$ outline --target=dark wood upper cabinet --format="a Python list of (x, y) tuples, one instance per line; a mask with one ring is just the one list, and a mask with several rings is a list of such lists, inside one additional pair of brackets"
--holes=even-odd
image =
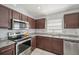
[(35, 29), (35, 20), (32, 18), (24, 15), (14, 10), (8, 8), (2, 5), (0, 5), (0, 28), (9, 28), (7, 29), (11, 28), (11, 19), (16, 19), (26, 21), (28, 21), (30, 26), (30, 29)]
[(73, 14), (68, 14), (64, 15), (64, 28), (79, 28), (79, 13), (71, 13)]
[(18, 12), (13, 10), (12, 13), (12, 18), (15, 19), (21, 20), (21, 14)]
[(46, 37), (40, 36), (36, 36), (36, 47), (39, 48), (43, 49), (48, 51), (59, 55), (63, 55), (63, 39), (56, 38)]
[(30, 20), (32, 21), (32, 25), (31, 23), (32, 26), (32, 29), (35, 29), (35, 20), (34, 19)]
[(35, 23), (36, 29), (45, 29), (45, 18), (40, 19), (36, 20), (35, 19)]
[(35, 20), (33, 18), (29, 17), (27, 17), (30, 27), (30, 29), (35, 29)]
[(12, 17), (11, 11), (12, 13), (11, 9), (9, 9), (1, 5), (0, 6), (0, 27), (3, 28), (10, 28), (10, 21)]
[(23, 21), (28, 21), (27, 16), (26, 16), (22, 14), (21, 13), (21, 17)]

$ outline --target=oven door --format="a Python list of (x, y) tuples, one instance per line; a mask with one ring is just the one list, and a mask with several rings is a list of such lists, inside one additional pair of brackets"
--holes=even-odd
[(26, 50), (30, 47), (31, 47), (31, 38), (27, 39), (26, 39), (22, 41), (16, 43), (16, 54), (18, 55), (25, 51)]
[(30, 45), (31, 41), (29, 40), (19, 45), (18, 48), (19, 49), (18, 54), (20, 54), (31, 46), (31, 43)]

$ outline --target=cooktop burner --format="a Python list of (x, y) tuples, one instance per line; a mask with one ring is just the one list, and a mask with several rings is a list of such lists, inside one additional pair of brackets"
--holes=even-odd
[(19, 42), (30, 38), (32, 37), (23, 37), (25, 38), (15, 39), (16, 40), (10, 39), (11, 40), (15, 42)]

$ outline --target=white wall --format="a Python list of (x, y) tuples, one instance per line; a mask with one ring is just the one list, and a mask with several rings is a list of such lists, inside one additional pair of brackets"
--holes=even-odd
[[(64, 20), (63, 18), (64, 14), (65, 14), (77, 12), (79, 12), (79, 8), (75, 8), (77, 9), (70, 9), (66, 11), (61, 12), (49, 15), (46, 16), (46, 20), (48, 18), (57, 19), (59, 18), (63, 19), (62, 23)], [(62, 29), (64, 34), (72, 34), (79, 35), (79, 28), (77, 29), (64, 29), (64, 26), (63, 25), (65, 24), (63, 23), (62, 27), (63, 27), (63, 29)], [(6, 38), (7, 36), (7, 32), (11, 32), (9, 31), (13, 32), (16, 32), (17, 30), (11, 30), (0, 28), (0, 38)], [(47, 33), (47, 30), (45, 29), (36, 29), (36, 32), (39, 33)], [(14, 9), (15, 9), (18, 11), (19, 10), (20, 12), (25, 13), (24, 10), (19, 9), (17, 9), (13, 6), (13, 8), (12, 5), (4, 5), (9, 7)], [(34, 29), (31, 29), (27, 30), (19, 30), (21, 32), (27, 31), (31, 33), (35, 33), (35, 30)], [(27, 14), (27, 13), (26, 12), (26, 14)], [(49, 19), (49, 20), (50, 20), (51, 19)]]
[[(63, 23), (62, 27), (62, 31), (64, 31), (61, 33), (66, 34), (79, 35), (79, 28), (75, 29), (64, 29), (64, 14), (74, 13), (79, 12), (79, 7), (77, 8), (73, 9), (75, 8), (71, 9), (69, 9), (65, 11), (56, 13), (55, 14), (51, 14), (46, 16), (46, 19), (50, 20), (51, 17), (52, 21), (54, 19), (62, 19), (62, 23)], [(46, 33), (47, 33), (46, 28), (44, 29), (37, 29), (37, 32)]]

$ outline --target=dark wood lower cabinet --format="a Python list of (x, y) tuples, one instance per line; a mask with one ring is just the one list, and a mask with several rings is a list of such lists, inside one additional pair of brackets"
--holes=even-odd
[(58, 38), (53, 38), (40, 36), (36, 36), (36, 47), (39, 48), (43, 49), (48, 51), (59, 55), (63, 55), (63, 40)]
[(51, 38), (51, 48), (53, 53), (60, 54), (62, 55), (63, 53), (63, 39), (57, 38)]
[(31, 41), (32, 52), (36, 47), (36, 37), (33, 37)]
[(0, 55), (15, 55), (16, 53), (16, 51), (15, 44), (14, 44), (1, 48), (0, 49)]
[(12, 55), (13, 53), (13, 51), (11, 49), (2, 53), (0, 54), (3, 55)]
[(49, 51), (51, 50), (51, 45), (50, 41), (52, 41), (47, 37), (37, 36), (36, 39), (36, 44), (37, 46), (35, 47), (39, 48)]

